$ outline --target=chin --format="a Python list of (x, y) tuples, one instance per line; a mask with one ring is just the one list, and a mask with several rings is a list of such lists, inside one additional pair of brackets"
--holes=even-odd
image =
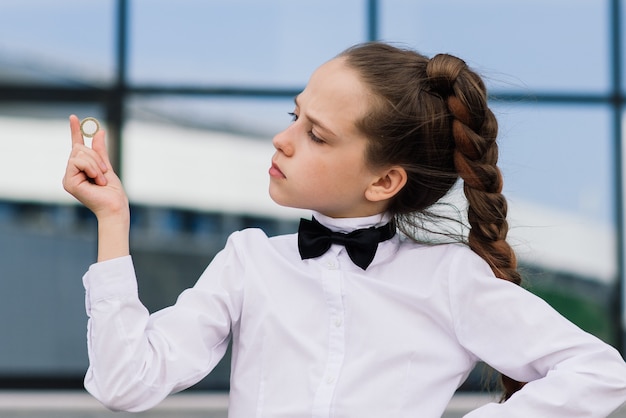
[(269, 195), (273, 202), (279, 205), (280, 206), (292, 208), (297, 208), (299, 207), (295, 206), (288, 201), (288, 199), (286, 199), (277, 194), (272, 192), (271, 188), (270, 187)]
[(311, 198), (304, 199), (306, 201), (291, 198), (291, 195), (287, 193), (280, 193), (280, 190), (275, 190), (270, 184), (269, 191), (269, 195), (272, 201), (280, 206), (288, 208), (306, 210), (313, 211), (317, 211), (321, 212), (315, 203)]

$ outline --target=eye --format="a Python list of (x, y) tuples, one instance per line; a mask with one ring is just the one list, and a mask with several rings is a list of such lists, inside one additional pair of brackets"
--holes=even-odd
[[(308, 135), (311, 140), (315, 143), (321, 144), (325, 143), (325, 141), (314, 134), (312, 130), (307, 132)], [(298, 116), (295, 112), (288, 112), (288, 115), (291, 116), (293, 122), (297, 121), (299, 117)]]
[(325, 141), (318, 137), (312, 132), (314, 131), (309, 131), (308, 134), (311, 140), (316, 143), (323, 144)]

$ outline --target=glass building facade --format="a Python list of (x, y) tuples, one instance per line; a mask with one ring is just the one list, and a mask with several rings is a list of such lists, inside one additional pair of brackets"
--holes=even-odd
[[(11, 320), (0, 322), (0, 382), (4, 387), (78, 385), (87, 365), (84, 337), (86, 321), (80, 277), (95, 258), (95, 219), (62, 191), (60, 183), (69, 148), (68, 114), (96, 117), (104, 123), (115, 165), (128, 190), (132, 207), (132, 246), (143, 300), (152, 311), (171, 303), (183, 288), (190, 287), (232, 230), (259, 226), (271, 234), (294, 231), (299, 214), (275, 209), (254, 191), (263, 186), (266, 167), (273, 135), (287, 125), (294, 99), (316, 67), (352, 44), (370, 40), (382, 40), (412, 47), (430, 56), (440, 52), (456, 54), (485, 77), (492, 107), (500, 122), (501, 165), (511, 209), (512, 238), (530, 287), (577, 324), (624, 350), (624, 233), (622, 140), (624, 113), (624, 3), (619, 0), (540, 0), (499, 2), (494, 0), (360, 0), (301, 2), (281, 0), (254, 1), (152, 0), (4, 0), (0, 6), (0, 313)], [(224, 365), (202, 387), (221, 388), (228, 384)]]

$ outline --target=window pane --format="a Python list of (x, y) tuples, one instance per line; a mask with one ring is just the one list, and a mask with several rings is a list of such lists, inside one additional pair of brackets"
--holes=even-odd
[[(68, 104), (26, 105), (15, 103), (1, 103), (0, 108), (0, 276), (0, 316), (13, 320), (0, 322), (0, 332), (3, 336), (3, 342), (0, 346), (0, 376), (4, 379), (47, 376), (60, 379), (83, 375), (88, 363), (84, 339), (86, 324), (84, 304), (84, 292), (79, 286), (81, 276), (96, 258), (96, 225), (93, 216), (63, 189), (61, 182), (71, 147), (68, 117), (70, 113), (102, 117), (96, 106)], [(24, 311), (25, 300), (36, 309)]]
[(428, 55), (444, 52), (455, 54), (489, 77), (488, 82), (499, 89), (527, 91), (532, 90), (560, 91), (570, 89), (579, 92), (607, 92), (609, 83), (608, 46), (609, 32), (608, 7), (605, 1), (595, 0), (574, 0), (570, 1), (554, 0), (511, 1), (479, 0), (469, 2), (462, 0), (381, 0), (381, 39), (405, 42)]
[(535, 103), (527, 105), (494, 105), (500, 124), (501, 163), (504, 167), (506, 179), (505, 186), (511, 194), (560, 210), (566, 210), (594, 221), (612, 223), (613, 211), (613, 169), (611, 131), (611, 116), (608, 108), (596, 106), (542, 106)]
[(610, 283), (614, 280), (616, 271), (614, 210), (613, 171), (610, 113), (606, 107), (571, 106), (509, 105), (494, 105), (494, 110), (500, 122), (500, 163), (505, 180), (504, 192), (509, 200), (512, 234), (518, 237), (521, 254), (540, 266), (546, 263), (551, 267)]
[(351, 44), (362, 41), (365, 33), (365, 13), (363, 0), (299, 2), (280, 0), (265, 1), (241, 0), (224, 2), (195, 0), (172, 1), (160, 0), (134, 0), (131, 15), (130, 78), (133, 83), (213, 84), (276, 85), (299, 86), (304, 85), (315, 68)]
[(272, 136), (290, 123), (290, 116), (286, 113), (293, 109), (293, 99), (245, 99), (191, 99), (179, 97), (156, 99), (134, 99), (129, 107), (131, 118), (124, 130), (123, 159), (123, 170), (126, 189), (133, 203), (190, 208), (206, 211), (265, 216), (290, 217), (298, 216), (300, 211), (279, 207), (269, 198), (268, 191), (269, 182), (268, 171), (274, 151)]
[(114, 52), (113, 47), (115, 39), (114, 0), (59, 0), (55, 1), (39, 0), (3, 0), (0, 4), (0, 72), (0, 82), (41, 83), (65, 85), (75, 85), (76, 83), (103, 84), (111, 82), (114, 72)]
[[(104, 122), (102, 109), (94, 105), (89, 106), (84, 104), (25, 105), (17, 103), (0, 103), (0, 131), (2, 135), (0, 142), (0, 199), (48, 202), (75, 202), (63, 189), (61, 183), (71, 148), (71, 141), (68, 118), (70, 114), (75, 113), (80, 117), (93, 116)], [(25, 169), (25, 165), (29, 165), (30, 169)]]
[(250, 135), (256, 138), (271, 138), (290, 123), (292, 118), (288, 113), (293, 111), (294, 107), (293, 97), (279, 98), (258, 97), (254, 98), (212, 97), (196, 97), (167, 95), (166, 96), (142, 98), (136, 95), (130, 102), (129, 108), (131, 120), (135, 119), (160, 123), (170, 123), (188, 128), (204, 129), (210, 131), (219, 131)]

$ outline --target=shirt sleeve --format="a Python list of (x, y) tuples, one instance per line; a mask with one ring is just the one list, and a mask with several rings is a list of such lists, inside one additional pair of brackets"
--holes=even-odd
[(614, 348), (582, 330), (559, 314), (543, 300), (517, 285), (495, 277), (484, 260), (469, 251), (451, 264), (449, 287), (450, 299), (458, 339), (465, 348), (498, 371), (516, 380), (528, 383), (504, 403), (490, 403), (469, 413), (465, 418), (566, 417), (606, 417), (626, 401), (626, 363)]
[(130, 255), (92, 265), (83, 278), (86, 294), (86, 308), (88, 316), (88, 341), (89, 367), (85, 379), (85, 388), (97, 399), (111, 410), (140, 411), (149, 409), (164, 399), (168, 394), (182, 390), (198, 382), (212, 370), (223, 356), (227, 348), (232, 324), (239, 320), (242, 294), (242, 265), (231, 237), (225, 248), (212, 261), (193, 288), (185, 290), (178, 298), (176, 304), (151, 315), (139, 300), (134, 268)]

